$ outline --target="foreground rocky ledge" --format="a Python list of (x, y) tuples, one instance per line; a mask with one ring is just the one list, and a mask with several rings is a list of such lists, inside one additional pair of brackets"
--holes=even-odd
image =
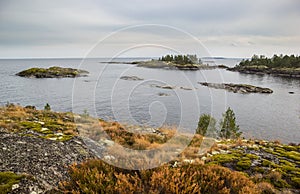
[(94, 158), (94, 156), (87, 148), (81, 139), (77, 137), (72, 138), (71, 140), (62, 142), (49, 140), (30, 136), (22, 136), (17, 134), (5, 132), (3, 129), (0, 133), (0, 172), (9, 171), (19, 174), (26, 174), (25, 178), (18, 183), (13, 185), (13, 189), (11, 193), (43, 193), (55, 189), (61, 181), (67, 180), (69, 176), (67, 167), (73, 163), (80, 163), (90, 158)]
[(43, 68), (31, 68), (20, 72), (16, 74), (17, 76), (33, 78), (70, 78), (86, 76), (90, 72), (83, 70), (70, 68), (66, 68), (58, 67), (54, 66), (47, 69)]
[(212, 88), (219, 89), (224, 89), (231, 92), (238, 93), (246, 94), (249, 93), (261, 93), (270, 94), (274, 91), (268, 88), (264, 88), (250, 85), (244, 84), (238, 84), (228, 83), (230, 84), (222, 83), (215, 83), (199, 82), (199, 84)]
[[(31, 106), (25, 108), (9, 104), (5, 107), (0, 107), (0, 173), (10, 171), (18, 175), (25, 175), (19, 182), (11, 185), (12, 193), (61, 193), (58, 186), (61, 181), (68, 181), (77, 177), (71, 177), (67, 167), (73, 163), (80, 163), (96, 156), (91, 150), (97, 150), (97, 156), (107, 161), (122, 160), (122, 154), (118, 150), (119, 145), (136, 150), (156, 149), (170, 140), (175, 133), (174, 129), (160, 128), (162, 129), (130, 127), (116, 122), (109, 122), (99, 119), (92, 118), (87, 115), (78, 115), (70, 113), (57, 113), (47, 110), (36, 110)], [(259, 186), (267, 185), (271, 193), (299, 193), (300, 183), (300, 145), (293, 144), (285, 145), (275, 142), (252, 140), (227, 140), (217, 141), (211, 138), (204, 138), (196, 133), (187, 149), (178, 151), (179, 144), (187, 141), (186, 136), (181, 136), (168, 146), (168, 150), (178, 153), (178, 158), (166, 165), (176, 168), (187, 164), (204, 165), (219, 165), (229, 168), (234, 171), (239, 171), (247, 175), (249, 179)], [(92, 177), (92, 171), (84, 171), (81, 176)], [(112, 140), (102, 139), (104, 131)], [(80, 136), (89, 137), (94, 141), (89, 141), (85, 138), (79, 137), (78, 130), (80, 131)], [(83, 187), (92, 189), (91, 185), (83, 182), (79, 184), (87, 184)], [(129, 161), (125, 154), (124, 161)], [(76, 128), (74, 120), (79, 124)], [(69, 181), (78, 186), (76, 182)]]

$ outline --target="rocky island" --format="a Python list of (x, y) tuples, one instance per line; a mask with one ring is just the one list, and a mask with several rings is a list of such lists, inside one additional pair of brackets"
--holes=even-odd
[(31, 78), (70, 78), (88, 76), (86, 75), (90, 72), (84, 70), (69, 68), (64, 68), (55, 66), (46, 69), (44, 68), (31, 68), (20, 72), (16, 74), (17, 76)]
[(230, 92), (246, 94), (251, 93), (261, 93), (270, 94), (274, 91), (268, 88), (264, 88), (250, 85), (246, 84), (242, 84), (224, 83), (215, 83), (199, 82), (201, 85), (216, 89), (222, 89), (226, 90)]
[(250, 59), (244, 60), (241, 62), (236, 66), (232, 68), (227, 68), (227, 70), (232, 71), (236, 71), (242, 73), (250, 74), (265, 75), (270, 75), (283, 77), (294, 78), (300, 78), (300, 57), (298, 56), (290, 55), (292, 56), (284, 55), (286, 56), (281, 55), (279, 56), (275, 55), (271, 58), (268, 58), (264, 56), (259, 56), (255, 55)]
[(148, 61), (144, 61), (124, 62), (102, 62), (105, 63), (112, 64), (119, 63), (130, 64), (135, 65), (139, 67), (154, 68), (158, 68), (176, 70), (196, 71), (197, 70), (209, 70), (218, 69), (216, 68), (225, 69), (229, 67), (222, 65), (209, 66), (211, 65), (203, 64), (202, 61), (195, 55), (167, 55), (159, 58), (158, 60), (154, 59)]

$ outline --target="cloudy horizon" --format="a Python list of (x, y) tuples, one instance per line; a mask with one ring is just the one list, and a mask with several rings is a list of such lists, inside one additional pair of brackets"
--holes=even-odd
[[(250, 57), (254, 54), (270, 56), (274, 54), (294, 54), (299, 55), (300, 35), (298, 28), (300, 21), (300, 0), (267, 0), (263, 1), (255, 0), (250, 1), (230, 0), (202, 0), (198, 1), (188, 0), (183, 2), (178, 0), (159, 1), (155, 0), (150, 2), (138, 0), (131, 0), (123, 1), (119, 0), (105, 1), (89, 0), (85, 1), (73, 0), (51, 1), (37, 0), (13, 0), (7, 1), (0, 1), (0, 58), (71, 57), (87, 57), (98, 41), (97, 55), (104, 57), (118, 56), (138, 57), (154, 57), (167, 53), (168, 48), (184, 53), (200, 51), (205, 48), (207, 52), (202, 56), (241, 57)], [(147, 49), (134, 49), (140, 45), (149, 45)], [(118, 55), (118, 51), (126, 50), (122, 55)], [(195, 44), (196, 40), (200, 42)]]

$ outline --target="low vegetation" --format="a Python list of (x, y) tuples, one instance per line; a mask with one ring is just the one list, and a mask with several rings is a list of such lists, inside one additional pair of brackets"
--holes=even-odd
[(207, 166), (200, 164), (186, 164), (179, 167), (172, 167), (169, 165), (165, 165), (154, 169), (141, 171), (129, 171), (111, 166), (99, 160), (91, 160), (78, 165), (74, 165), (70, 167), (71, 180), (61, 183), (60, 189), (64, 192), (79, 193), (171, 193), (239, 193), (259, 193), (254, 183), (248, 178), (242, 174), (237, 172), (233, 172), (226, 168), (214, 165)]
[(45, 110), (37, 110), (32, 106), (23, 107), (8, 103), (5, 107), (0, 107), (0, 127), (8, 132), (18, 133), (25, 136), (34, 136), (40, 138), (51, 139), (49, 140), (65, 141), (71, 139), (73, 136), (78, 134), (74, 120), (73, 113), (61, 113), (51, 112), (50, 109), (51, 109), (49, 104), (45, 106)]
[[(196, 134), (192, 137), (187, 134), (176, 134), (176, 127), (163, 127), (156, 129), (148, 127), (134, 126), (127, 125), (112, 121), (106, 121), (90, 117), (87, 111), (80, 115), (71, 113), (60, 113), (52, 112), (50, 105), (46, 104), (44, 110), (37, 110), (32, 106), (23, 107), (7, 103), (5, 107), (0, 107), (0, 129), (10, 133), (16, 133), (22, 136), (29, 136), (56, 141), (67, 141), (78, 135), (88, 137), (106, 147), (102, 154), (107, 157), (114, 152), (121, 157), (113, 160), (123, 160), (128, 162), (128, 156), (123, 156), (115, 146), (121, 146), (135, 150), (145, 150), (158, 149), (168, 142), (168, 151), (178, 152), (178, 156), (173, 160), (169, 160), (159, 167), (147, 170), (127, 170), (118, 168), (99, 160), (89, 160), (79, 164), (73, 164), (69, 171), (70, 178), (62, 183), (56, 191), (66, 193), (196, 193), (275, 193), (279, 191), (299, 191), (300, 163), (300, 146), (295, 144), (285, 145), (274, 142), (241, 139), (241, 135), (233, 110), (228, 108), (219, 124), (219, 131), (217, 127), (217, 121), (209, 115), (204, 115), (200, 117)], [(1, 179), (0, 188), (10, 188), (21, 178), (16, 174), (16, 180)], [(130, 165), (138, 165), (140, 160), (133, 158)], [(208, 138), (219, 134), (220, 140)], [(0, 174), (1, 175), (14, 178), (15, 174)], [(189, 145), (183, 150), (177, 151), (182, 145)], [(206, 146), (208, 139), (211, 139), (213, 143)], [(200, 151), (204, 146), (208, 149)], [(150, 158), (155, 160), (157, 156)]]
[(238, 140), (230, 141), (224, 140), (223, 142), (219, 142), (210, 156), (205, 159), (205, 164), (218, 164), (236, 171), (246, 173), (248, 177), (256, 183), (259, 184), (266, 182), (271, 186), (279, 190), (294, 189), (299, 189), (300, 164), (299, 160), (300, 152), (300, 145), (283, 145), (276, 142), (245, 140)]

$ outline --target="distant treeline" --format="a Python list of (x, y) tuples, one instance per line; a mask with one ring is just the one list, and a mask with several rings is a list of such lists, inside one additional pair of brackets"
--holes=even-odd
[(197, 55), (165, 55), (167, 56), (163, 56), (157, 60), (160, 60), (158, 61), (172, 62), (174, 63), (183, 65), (188, 64), (202, 64), (201, 59), (198, 58)]
[(263, 55), (259, 56), (258, 55), (254, 55), (251, 59), (243, 60), (238, 66), (242, 67), (243, 66), (265, 66), (271, 68), (279, 68), (283, 67), (290, 68), (300, 68), (300, 56), (290, 55), (292, 56), (284, 55), (275, 55), (271, 58), (268, 58)]

